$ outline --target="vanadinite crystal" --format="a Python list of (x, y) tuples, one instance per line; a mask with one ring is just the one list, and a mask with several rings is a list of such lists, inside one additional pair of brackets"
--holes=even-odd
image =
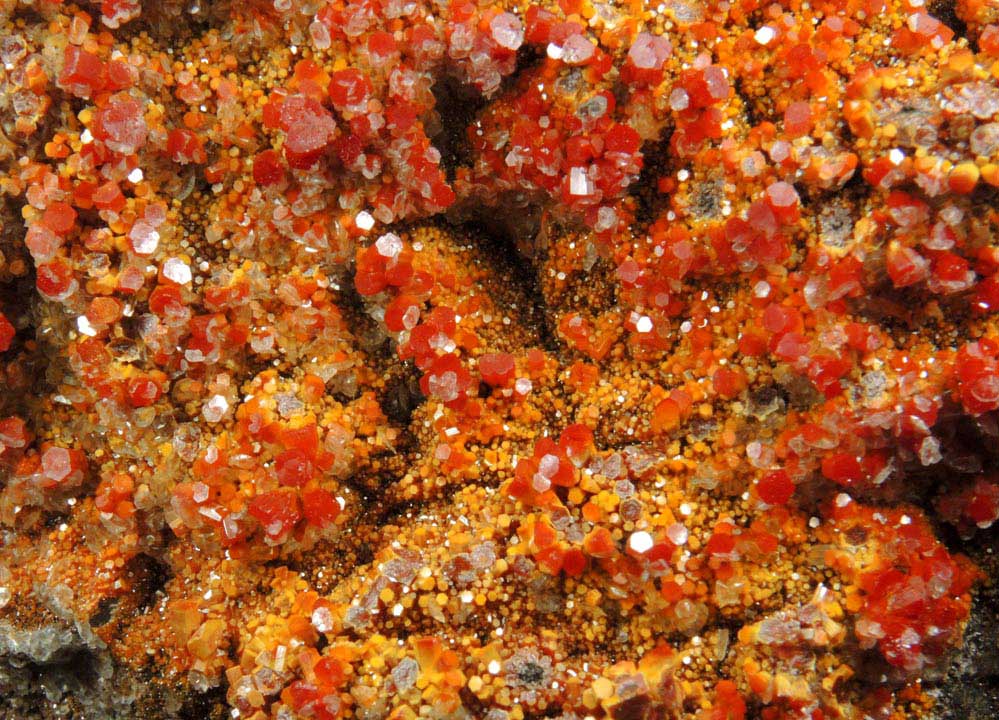
[(0, 716), (5, 718), (464, 719), (857, 720), (996, 716), (999, 702), (984, 680), (996, 667), (999, 470), (999, 8), (995, 0), (665, 0), (661, 2), (456, 0), (0, 0)]

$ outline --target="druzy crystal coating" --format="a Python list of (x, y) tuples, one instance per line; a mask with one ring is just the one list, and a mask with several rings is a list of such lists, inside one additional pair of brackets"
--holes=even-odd
[[(593, 1), (263, 0), (0, 1), (0, 664), (19, 684), (0, 705), (12, 717), (411, 718), (695, 718), (926, 718), (945, 693), (937, 684), (956, 654), (987, 571), (967, 557), (999, 518), (999, 6), (988, 0), (667, 0), (659, 4)], [(80, 657), (93, 673), (72, 674)]]

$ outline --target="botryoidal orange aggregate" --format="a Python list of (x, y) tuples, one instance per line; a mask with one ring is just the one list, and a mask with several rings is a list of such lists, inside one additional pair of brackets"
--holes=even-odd
[(171, 717), (190, 695), (225, 698), (209, 712), (229, 718), (766, 718), (918, 718), (932, 712), (932, 679), (959, 649), (980, 570), (939, 538), (980, 536), (999, 516), (996, 446), (999, 399), (999, 6), (989, 0), (814, 0), (557, 1), (287, 0), (231, 2), (3, 0), (0, 4), (0, 384), (0, 651), (43, 665), (66, 644), (101, 657), (123, 683), (104, 685), (118, 717)]

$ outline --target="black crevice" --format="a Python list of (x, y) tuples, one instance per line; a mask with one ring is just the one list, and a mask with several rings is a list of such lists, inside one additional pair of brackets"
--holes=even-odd
[(667, 127), (661, 133), (659, 139), (645, 142), (642, 147), (643, 166), (638, 179), (629, 188), (627, 193), (637, 201), (635, 220), (638, 227), (645, 227), (653, 223), (668, 206), (669, 197), (658, 190), (658, 180), (670, 172), (669, 164), (671, 157), (669, 142), (672, 135), (672, 127)]
[(539, 273), (543, 258), (538, 256), (541, 251), (535, 247), (534, 239), (538, 236), (543, 210), (541, 206), (529, 203), (520, 208), (506, 210), (502, 205), (492, 208), (480, 207), (471, 218), (463, 223), (460, 228), (468, 236), (476, 239), (476, 243), (484, 257), (489, 259), (499, 277), (507, 277), (510, 285), (519, 289), (524, 297), (526, 305), (520, 315), (520, 321), (538, 335), (540, 346), (548, 352), (555, 352), (559, 347), (554, 325), (541, 288)]
[[(470, 167), (474, 162), (472, 148), (467, 132), (477, 116), (487, 105), (491, 97), (484, 96), (479, 90), (461, 79), (459, 68), (445, 67), (439, 72), (432, 89), (439, 127), (430, 139), (441, 155), (441, 166), (444, 170), (449, 183), (454, 181), (457, 169), (461, 167)], [(503, 78), (495, 95), (502, 95), (517, 85), (521, 78), (540, 65), (545, 56), (541, 48), (524, 44), (517, 53), (515, 71)]]
[(356, 289), (354, 278), (354, 268), (340, 278), (340, 290), (336, 295), (336, 303), (350, 332), (369, 356), (379, 372), (384, 372), (387, 363), (391, 363), (394, 358), (390, 340), (380, 329), (377, 322), (368, 314), (365, 301)]
[(955, 34), (957, 38), (968, 38), (968, 30), (967, 25), (958, 15), (956, 9), (956, 0), (932, 0), (928, 3), (927, 12), (934, 17), (949, 27)]
[(430, 139), (441, 155), (441, 165), (445, 172), (448, 182), (454, 182), (457, 168), (472, 165), (472, 147), (467, 135), (467, 129), (481, 109), (485, 106), (486, 100), (476, 88), (462, 82), (451, 73), (444, 73), (433, 85), (436, 111), (439, 117), (439, 130)]
[(142, 554), (136, 556), (129, 561), (126, 570), (126, 575), (133, 581), (136, 609), (140, 612), (145, 612), (152, 608), (155, 604), (157, 597), (162, 594), (166, 585), (172, 577), (172, 573), (168, 565), (160, 560), (148, 554)]
[(227, 688), (225, 682), (203, 693), (194, 693), (187, 697), (177, 716), (179, 720), (222, 720), (230, 716), (226, 695)]
[(419, 375), (417, 369), (410, 362), (405, 364), (389, 369), (386, 378), (385, 385), (378, 398), (382, 410), (390, 421), (398, 425), (406, 426), (410, 424), (413, 413), (425, 400), (419, 384)]
[(737, 77), (734, 81), (734, 90), (736, 94), (742, 101), (747, 123), (751, 128), (756, 126), (763, 120), (758, 113), (754, 100), (745, 92), (742, 79)]
[(118, 597), (106, 597), (101, 599), (95, 611), (90, 617), (88, 622), (91, 627), (99, 627), (107, 624), (112, 619), (115, 608), (118, 603)]

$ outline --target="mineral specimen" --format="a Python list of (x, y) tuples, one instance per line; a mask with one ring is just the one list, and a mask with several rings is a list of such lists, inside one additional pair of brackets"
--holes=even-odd
[(619, 0), (101, 0), (0, 0), (0, 716), (16, 718), (479, 718), (906, 719), (946, 713), (950, 689), (940, 681), (961, 646), (975, 595), (996, 565), (971, 561), (994, 543), (999, 497), (999, 7), (994, 0), (665, 0), (657, 5)]

